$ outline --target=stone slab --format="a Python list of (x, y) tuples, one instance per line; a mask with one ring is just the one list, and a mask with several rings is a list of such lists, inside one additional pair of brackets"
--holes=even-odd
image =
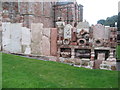
[(50, 56), (50, 29), (49, 28), (47, 29), (48, 28), (44, 29), (46, 28), (43, 29), (42, 38), (42, 55), (49, 56)]
[(96, 24), (93, 28), (93, 38), (98, 39), (105, 39), (105, 27), (104, 26), (100, 24)]
[(31, 54), (31, 46), (30, 48), (31, 42), (31, 34), (30, 29), (26, 28), (27, 27), (22, 27), (22, 52), (26, 54)]
[(18, 23), (14, 23), (12, 24), (11, 25), (11, 31), (10, 29), (11, 33), (11, 37), (10, 35), (11, 43), (11, 52), (16, 53), (21, 53), (21, 40), (22, 28), (21, 29), (22, 25), (23, 24)]
[(32, 23), (31, 26), (31, 53), (34, 54), (38, 55), (42, 55), (42, 38), (43, 24), (41, 23)]
[(2, 34), (2, 46), (4, 51), (6, 51), (14, 53), (20, 53), (21, 51), (21, 32), (22, 34), (21, 26), (23, 26), (19, 23), (12, 23), (14, 24), (8, 23), (3, 23), (2, 26), (3, 31)]
[(50, 38), (50, 28), (44, 28), (42, 32), (43, 35), (49, 38)]
[(69, 24), (67, 24), (64, 28), (64, 39), (71, 39), (71, 30), (73, 27)]
[(105, 27), (105, 39), (109, 39), (110, 35), (110, 27)]
[(77, 33), (78, 33), (82, 30), (87, 31), (85, 32), (89, 32), (89, 23), (87, 22), (79, 22), (77, 26)]
[(92, 68), (96, 69), (100, 69), (100, 64), (102, 64), (102, 60), (95, 60), (94, 65), (94, 67)]
[(52, 56), (56, 56), (57, 54), (57, 28), (51, 28), (51, 54)]
[(26, 28), (27, 27), (22, 27), (22, 45), (30, 45), (31, 43), (31, 34), (30, 29)]

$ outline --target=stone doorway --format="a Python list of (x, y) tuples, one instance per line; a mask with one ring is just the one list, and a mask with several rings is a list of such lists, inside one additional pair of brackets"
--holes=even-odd
[(96, 69), (100, 69), (100, 64), (102, 64), (102, 61), (106, 60), (109, 56), (109, 50), (95, 50), (95, 58), (94, 67), (92, 68)]
[[(109, 56), (109, 50), (95, 50), (95, 60), (99, 60), (97, 59), (102, 60), (103, 60), (104, 57), (105, 59), (106, 60)], [(102, 56), (103, 56), (103, 57), (102, 58)], [(101, 58), (100, 59), (100, 57), (101, 57)]]

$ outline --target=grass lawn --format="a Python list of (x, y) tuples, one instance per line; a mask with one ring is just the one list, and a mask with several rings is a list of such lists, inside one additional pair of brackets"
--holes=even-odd
[(2, 64), (3, 69), (2, 74), (3, 72), (2, 83), (3, 84), (2, 87), (5, 88), (117, 88), (118, 86), (118, 73), (117, 71), (99, 70), (94, 70), (82, 68), (75, 67), (68, 65), (56, 62), (48, 61), (44, 61), (32, 59), (27, 58), (13, 55), (5, 54), (2, 55), (3, 59)]
[(120, 45), (118, 45), (117, 48), (117, 57), (120, 61)]

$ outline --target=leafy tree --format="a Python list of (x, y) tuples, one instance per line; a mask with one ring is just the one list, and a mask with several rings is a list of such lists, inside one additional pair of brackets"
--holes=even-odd
[(97, 23), (101, 24), (106, 26), (115, 27), (115, 22), (119, 21), (118, 20), (118, 15), (113, 15), (115, 16), (107, 17), (106, 20), (102, 19), (97, 21)]
[(97, 24), (101, 24), (104, 25), (105, 24), (105, 20), (103, 19), (101, 19), (97, 21)]
[(118, 31), (120, 31), (120, 11), (118, 14), (118, 19), (117, 23)]

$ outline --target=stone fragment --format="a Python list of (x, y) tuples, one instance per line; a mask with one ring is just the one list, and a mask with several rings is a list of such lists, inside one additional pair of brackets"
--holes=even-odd
[(84, 31), (89, 32), (89, 23), (85, 21), (86, 22), (79, 22), (77, 26), (77, 33), (78, 33), (82, 30), (86, 30)]
[(30, 29), (26, 28), (27, 27), (22, 27), (22, 52), (26, 54), (31, 54), (31, 46), (30, 48), (31, 42), (31, 34)]
[(22, 45), (30, 45), (31, 43), (31, 34), (30, 29), (26, 28), (27, 27), (22, 27)]
[(57, 54), (57, 28), (51, 28), (51, 36), (50, 34), (51, 38), (51, 46), (50, 44), (51, 48), (51, 54), (52, 56), (56, 56)]
[(2, 44), (3, 50), (8, 52), (15, 53), (21, 53), (21, 37), (22, 31), (21, 26), (23, 26), (19, 23), (11, 23), (13, 24), (9, 23), (3, 23), (2, 26), (3, 31), (2, 34), (3, 35), (2, 38)]
[(98, 53), (97, 61), (98, 60), (105, 60), (105, 53)]
[(42, 39), (42, 55), (49, 56), (50, 56), (50, 28), (44, 28), (43, 31), (42, 36), (43, 34)]
[(41, 23), (32, 23), (31, 26), (31, 41), (32, 39), (31, 44), (31, 53), (34, 54), (38, 55), (42, 55), (42, 38), (43, 24)]
[(95, 40), (100, 39), (105, 39), (106, 38), (105, 33), (105, 27), (103, 26), (104, 25), (98, 24), (94, 26), (93, 29), (93, 37)]
[(64, 28), (64, 39), (71, 39), (71, 32), (72, 26), (69, 24), (67, 24)]

